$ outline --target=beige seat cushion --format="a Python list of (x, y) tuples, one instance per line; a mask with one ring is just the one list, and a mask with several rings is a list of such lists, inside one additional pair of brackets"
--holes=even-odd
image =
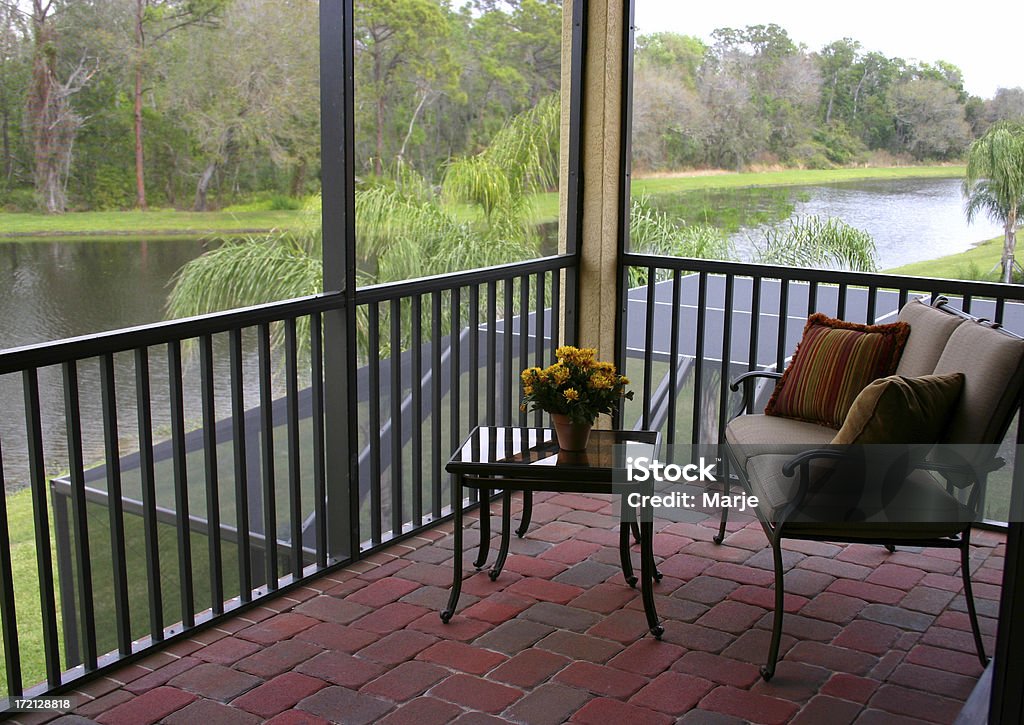
[(936, 365), (953, 331), (965, 322), (964, 318), (934, 308), (918, 299), (905, 304), (897, 319), (911, 325), (911, 333), (904, 347), (902, 355), (895, 371), (897, 375), (916, 377), (934, 373)]
[[(948, 536), (960, 532), (971, 519), (966, 509), (928, 472), (919, 470), (906, 471), (897, 465), (887, 487), (884, 476), (876, 476), (873, 468), (866, 474), (856, 466), (835, 467), (828, 460), (810, 466), (811, 486), (811, 492), (799, 510), (790, 517), (785, 525), (785, 531), (794, 534), (829, 537), (844, 540), (855, 537), (903, 540)], [(770, 521), (776, 522), (798, 490), (799, 471), (792, 477), (784, 476), (782, 468), (790, 455), (764, 454), (748, 458), (746, 472), (752, 495), (759, 497), (759, 510)]]
[(834, 429), (793, 419), (759, 414), (742, 415), (732, 421), (726, 426), (725, 438), (730, 447), (731, 456), (744, 467), (749, 456), (775, 452), (792, 455), (802, 449), (828, 444), (837, 433)]

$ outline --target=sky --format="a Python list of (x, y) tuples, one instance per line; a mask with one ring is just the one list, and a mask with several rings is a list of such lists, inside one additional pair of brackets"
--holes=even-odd
[(719, 0), (635, 0), (635, 21), (638, 33), (669, 31), (695, 36), (710, 41), (714, 28), (774, 23), (786, 29), (793, 42), (805, 44), (809, 50), (817, 50), (833, 40), (849, 37), (860, 42), (864, 52), (877, 51), (887, 56), (932, 63), (940, 59), (952, 63), (963, 71), (965, 88), (970, 94), (990, 99), (998, 87), (1024, 87), (1024, 47), (1020, 30), (1024, 25), (1024, 2), (1017, 0), (972, 3), (902, 2), (898, 0), (857, 0), (853, 2), (824, 2), (820, 0)]

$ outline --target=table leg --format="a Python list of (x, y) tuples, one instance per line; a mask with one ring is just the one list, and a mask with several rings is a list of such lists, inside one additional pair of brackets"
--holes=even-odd
[(453, 583), (448, 605), (439, 615), (443, 623), (448, 623), (456, 610), (461, 591), (462, 580), (463, 552), (462, 492), (463, 488), (461, 474), (455, 474), (453, 482), (453, 508), (454, 528)]
[(500, 574), (506, 561), (510, 543), (511, 533), (511, 510), (512, 500), (511, 491), (504, 489), (502, 499), (502, 526), (500, 546), (498, 555), (495, 563), (489, 574), (490, 581), (495, 581)]
[(491, 490), (482, 487), (479, 491), (480, 496), (479, 519), (479, 532), (480, 536), (478, 556), (474, 562), (474, 567), (479, 571), (485, 564), (489, 553), (490, 533), (490, 514)]
[(516, 531), (517, 537), (522, 538), (528, 530), (532, 518), (533, 498), (533, 491), (523, 491), (523, 503), (522, 516), (520, 524)]
[(653, 590), (653, 583), (655, 571), (653, 549), (653, 523), (650, 518), (652, 512), (646, 508), (640, 521), (641, 539), (641, 585), (642, 599), (649, 628), (656, 639), (660, 639), (664, 632), (664, 628), (659, 621), (656, 609)]
[(638, 580), (633, 570), (630, 552), (630, 534), (632, 527), (636, 526), (634, 509), (626, 504), (625, 496), (620, 499), (621, 509), (620, 514), (619, 543), (620, 563), (625, 580), (630, 587), (635, 587)]

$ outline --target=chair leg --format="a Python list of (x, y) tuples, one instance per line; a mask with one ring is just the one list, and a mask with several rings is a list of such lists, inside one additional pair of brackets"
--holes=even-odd
[(639, 525), (635, 520), (631, 524), (631, 528), (634, 538), (634, 542), (638, 544), (641, 543), (641, 534)]
[(988, 665), (988, 659), (985, 652), (973, 594), (969, 560), (969, 545), (970, 533), (968, 529), (963, 535), (960, 548), (961, 554), (961, 568), (964, 587), (964, 594), (970, 622), (979, 660), (983, 668)]
[(780, 538), (772, 538), (771, 543), (773, 555), (775, 582), (774, 614), (772, 631), (767, 664), (760, 668), (760, 673), (765, 681), (770, 681), (774, 675), (780, 647), (783, 623), (784, 605), (784, 576), (781, 543)]

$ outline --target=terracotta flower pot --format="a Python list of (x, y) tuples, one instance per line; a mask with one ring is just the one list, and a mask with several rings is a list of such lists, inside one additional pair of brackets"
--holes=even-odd
[(556, 432), (556, 436), (560, 449), (567, 451), (581, 451), (586, 450), (593, 424), (583, 424), (571, 422), (567, 415), (552, 413), (551, 418)]

